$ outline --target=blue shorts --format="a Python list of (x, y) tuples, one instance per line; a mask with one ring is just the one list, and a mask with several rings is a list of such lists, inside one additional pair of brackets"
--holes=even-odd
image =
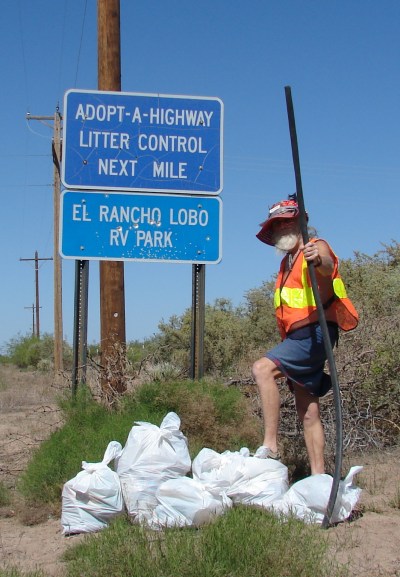
[[(330, 375), (324, 372), (324, 368), (327, 357), (323, 340), (322, 330), (318, 322), (291, 332), (287, 335), (286, 339), (264, 355), (274, 362), (277, 367), (285, 376), (290, 382), (297, 384), (305, 388), (311, 394), (318, 397), (322, 397), (330, 390), (332, 385)], [(338, 342), (338, 328), (336, 324), (332, 323), (328, 323), (328, 330), (332, 347)]]

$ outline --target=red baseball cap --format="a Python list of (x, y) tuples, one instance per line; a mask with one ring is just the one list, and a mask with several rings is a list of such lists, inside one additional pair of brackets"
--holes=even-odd
[(269, 209), (268, 218), (260, 224), (262, 228), (256, 236), (259, 240), (271, 246), (275, 246), (272, 240), (272, 223), (278, 219), (292, 219), (297, 218), (299, 214), (299, 210), (297, 202), (293, 200), (283, 200), (277, 203), (276, 203)]

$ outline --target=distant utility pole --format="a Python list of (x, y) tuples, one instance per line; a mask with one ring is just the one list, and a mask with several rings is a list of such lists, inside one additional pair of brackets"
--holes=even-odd
[(59, 254), (59, 221), (60, 205), (61, 183), (60, 174), (61, 166), (62, 144), (61, 136), (62, 128), (62, 117), (57, 106), (53, 116), (42, 116), (27, 114), (26, 120), (36, 120), (44, 122), (49, 121), (53, 121), (53, 128), (52, 151), (54, 169), (53, 178), (54, 230), (53, 256), (54, 264), (54, 367), (56, 372), (63, 370), (63, 333), (62, 310), (62, 273), (61, 258)]
[(36, 305), (36, 336), (40, 339), (40, 327), (39, 308), (40, 310), (39, 301), (39, 261), (44, 260), (53, 260), (53, 257), (43, 258), (39, 258), (38, 251), (35, 251), (35, 258), (20, 258), (20, 261), (35, 261), (35, 283)]
[[(111, 400), (114, 395), (122, 393), (126, 390), (125, 369), (126, 340), (125, 313), (124, 266), (124, 261), (100, 261), (100, 309), (101, 331), (101, 350), (103, 371), (102, 382), (102, 390), (104, 395)], [(120, 0), (97, 0), (98, 15), (98, 90), (121, 91), (121, 61), (120, 38)]]
[(23, 307), (26, 309), (31, 309), (32, 311), (32, 336), (35, 336), (35, 307), (34, 303), (29, 307)]

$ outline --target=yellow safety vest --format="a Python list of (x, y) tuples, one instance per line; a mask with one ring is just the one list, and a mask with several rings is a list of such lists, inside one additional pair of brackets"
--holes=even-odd
[[(283, 285), (287, 256), (283, 259), (277, 279), (274, 297), (274, 304), (279, 330), (283, 338), (290, 332), (292, 324), (310, 317), (310, 323), (317, 319), (315, 313), (317, 309), (309, 275), (307, 262), (302, 253), (300, 253), (286, 279)], [(338, 271), (338, 259), (328, 244), (334, 263), (334, 270), (331, 277), (332, 283), (332, 296), (327, 303), (323, 303), (327, 320), (337, 323), (342, 330), (347, 331), (354, 329), (358, 323), (358, 314), (354, 306), (348, 297), (344, 283)], [(318, 239), (312, 239), (313, 243)]]

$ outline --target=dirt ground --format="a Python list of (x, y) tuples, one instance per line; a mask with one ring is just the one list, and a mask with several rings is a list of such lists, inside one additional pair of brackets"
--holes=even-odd
[[(345, 458), (344, 473), (353, 465), (363, 465), (364, 469), (355, 479), (356, 484), (363, 489), (362, 496), (351, 519), (327, 530), (333, 553), (342, 562), (349, 565), (349, 576), (378, 577), (400, 577), (400, 447), (383, 453), (362, 455), (355, 459)], [(0, 366), (0, 478), (3, 484), (12, 490), (18, 477), (24, 469), (33, 450), (54, 430), (63, 423), (55, 401), (60, 387), (53, 386), (51, 377)], [(59, 515), (59, 511), (24, 509), (18, 502), (0, 508), (0, 568), (15, 566), (25, 571), (41, 568), (46, 575), (61, 577), (63, 570), (62, 553), (71, 545), (82, 539), (82, 535), (67, 537), (62, 536)]]

